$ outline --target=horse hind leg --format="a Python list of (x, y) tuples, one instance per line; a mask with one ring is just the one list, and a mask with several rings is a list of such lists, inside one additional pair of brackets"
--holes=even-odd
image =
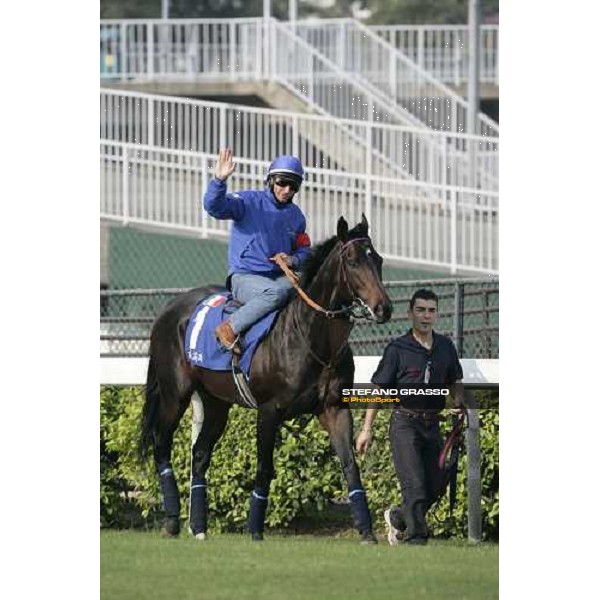
[(154, 428), (154, 439), (153, 450), (155, 467), (159, 476), (165, 518), (160, 532), (166, 537), (173, 537), (178, 535), (180, 531), (180, 515), (181, 507), (179, 490), (171, 461), (173, 438), (180, 421), (190, 401), (191, 390), (183, 392), (169, 377), (161, 381), (160, 390), (161, 400)]
[(202, 396), (196, 393), (192, 394), (192, 438), (191, 461), (191, 478), (189, 508), (189, 531), (197, 540), (205, 540), (208, 526), (207, 478), (206, 473), (210, 465), (213, 449), (223, 433), (226, 426), (231, 405), (217, 399), (202, 390)]

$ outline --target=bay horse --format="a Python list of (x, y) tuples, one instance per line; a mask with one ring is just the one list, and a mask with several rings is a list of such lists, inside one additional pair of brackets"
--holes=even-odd
[[(338, 220), (336, 235), (313, 248), (301, 271), (300, 286), (322, 310), (316, 310), (297, 296), (282, 309), (269, 333), (257, 347), (249, 371), (249, 387), (257, 403), (257, 467), (254, 490), (251, 495), (248, 528), (253, 540), (262, 540), (270, 485), (274, 476), (273, 455), (278, 428), (287, 420), (302, 414), (315, 414), (329, 435), (332, 446), (339, 458), (348, 487), (354, 522), (363, 543), (377, 543), (353, 448), (353, 424), (350, 410), (340, 407), (339, 386), (353, 387), (354, 363), (348, 339), (353, 323), (350, 316), (367, 318), (382, 324), (391, 318), (392, 305), (382, 282), (382, 259), (373, 246), (368, 231), (368, 223), (364, 215), (360, 223), (350, 230), (344, 217)], [(142, 414), (140, 450), (144, 459), (151, 448), (160, 480), (165, 517), (162, 528), (163, 536), (177, 536), (180, 530), (180, 496), (170, 460), (174, 433), (195, 391), (202, 401), (204, 421), (192, 447), (192, 471), (189, 530), (198, 539), (204, 539), (207, 529), (207, 474), (214, 446), (224, 432), (231, 406), (241, 402), (231, 372), (209, 370), (189, 364), (184, 352), (186, 328), (192, 313), (202, 298), (220, 288), (195, 288), (178, 296), (165, 307), (154, 322), (151, 334), (145, 401)]]

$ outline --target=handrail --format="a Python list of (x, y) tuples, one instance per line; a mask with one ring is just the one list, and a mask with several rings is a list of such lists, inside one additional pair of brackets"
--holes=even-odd
[(219, 145), (231, 144), (237, 156), (269, 161), (273, 155), (289, 153), (298, 155), (306, 163), (314, 162), (317, 150), (320, 166), (353, 172), (364, 170), (379, 175), (399, 175), (398, 171), (390, 167), (391, 161), (402, 161), (411, 180), (493, 190), (498, 187), (473, 180), (468, 166), (454, 149), (464, 152), (472, 144), (477, 145), (480, 170), (497, 174), (498, 139), (435, 131), (430, 129), (312, 115), (207, 101), (101, 88), (101, 137), (112, 140), (216, 153)]
[[(431, 98), (418, 107), (407, 97), (401, 102), (390, 103), (385, 89), (368, 79), (369, 73), (350, 74), (312, 45), (304, 41), (286, 25), (275, 20), (147, 20), (137, 26), (123, 20), (115, 33), (119, 42), (109, 48), (112, 29), (102, 40), (106, 52), (111, 51), (111, 60), (103, 75), (125, 77), (134, 75), (146, 79), (157, 76), (186, 81), (190, 78), (211, 78), (245, 81), (275, 80), (317, 112), (372, 123), (382, 122), (401, 123), (417, 126), (427, 123), (448, 130), (460, 131), (466, 109), (463, 101), (453, 101), (450, 96)], [(489, 155), (477, 156), (477, 150), (451, 146), (431, 147), (434, 139), (421, 134), (420, 142), (426, 146), (435, 164), (454, 160), (461, 175), (449, 171), (448, 180), (470, 186), (498, 189), (497, 168), (489, 172)], [(396, 147), (373, 137), (369, 140), (355, 135), (353, 126), (336, 121), (345, 144), (369, 155), (368, 162), (378, 159), (378, 169), (409, 179), (419, 178), (422, 170), (407, 166)], [(345, 28), (348, 24), (379, 51), (384, 47), (388, 61), (392, 56), (394, 65), (399, 66), (396, 79), (407, 70), (432, 92), (427, 97), (453, 92), (447, 88), (441, 87), (425, 72), (421, 71), (373, 33), (353, 20), (337, 21)], [(413, 87), (400, 86), (409, 94), (418, 95), (423, 90)], [(428, 106), (429, 100), (438, 104)]]
[[(498, 194), (464, 187), (404, 180), (359, 172), (341, 172), (334, 169), (321, 169), (307, 165), (305, 182), (297, 201), (307, 216), (312, 239), (322, 239), (331, 233), (331, 214), (343, 214), (352, 221), (357, 221), (363, 212), (375, 228), (375, 240), (383, 257), (418, 264), (478, 273), (496, 274), (498, 267), (497, 245), (498, 227)], [(215, 219), (199, 209), (199, 202), (211, 178), (217, 154), (164, 148), (133, 143), (101, 140), (101, 220), (141, 226), (168, 232), (185, 232), (205, 238), (211, 237), (222, 238), (228, 236), (229, 222)], [(232, 175), (229, 187), (230, 191), (261, 186), (268, 161), (241, 158), (236, 160), (239, 169)]]
[[(323, 52), (341, 53), (344, 66), (354, 75), (359, 74), (368, 80), (371, 86), (375, 86), (387, 96), (391, 95), (395, 104), (411, 111), (422, 123), (427, 119), (433, 119), (433, 129), (443, 128), (458, 131), (466, 126), (467, 102), (453, 90), (432, 75), (369, 28), (354, 19), (337, 19), (329, 25), (330, 21), (316, 23), (303, 21), (297, 22), (294, 28), (298, 35), (305, 35), (311, 44)], [(478, 115), (480, 134), (498, 137), (498, 124), (481, 112)], [(423, 103), (414, 104), (415, 95), (425, 96), (429, 103), (433, 103), (431, 109)], [(446, 110), (445, 102), (451, 102), (450, 110)], [(454, 116), (458, 107), (463, 113)], [(374, 66), (371, 59), (374, 55), (377, 59)], [(357, 47), (362, 51), (357, 55)]]
[[(468, 25), (439, 25), (427, 24), (423, 25), (370, 25), (369, 29), (386, 40), (420, 66), (444, 83), (458, 86), (468, 82), (468, 54), (469, 44)], [(481, 32), (479, 53), (480, 65), (480, 83), (498, 85), (499, 79), (498, 59), (499, 25), (480, 25)]]
[[(300, 48), (310, 56), (339, 77), (338, 81), (346, 81), (351, 86), (350, 93), (352, 98), (356, 98), (356, 90), (365, 95), (371, 109), (362, 114), (362, 118), (370, 122), (376, 118), (406, 121), (414, 126), (423, 125), (423, 120), (419, 118), (421, 111), (408, 108), (393, 100), (391, 104), (386, 91), (374, 85), (368, 72), (350, 72), (339, 67), (317, 47), (316, 43), (311, 44), (293, 31), (302, 31), (302, 22), (293, 30), (290, 25), (273, 22), (277, 32), (284, 32), (288, 37), (288, 42), (282, 46), (292, 45), (293, 50), (288, 51), (292, 54), (291, 64), (284, 63), (284, 69), (276, 69), (276, 76), (291, 84), (294, 90), (294, 78), (288, 74), (294, 72), (295, 61), (300, 54)], [(447, 101), (451, 101), (450, 116), (458, 115), (458, 109), (462, 109), (462, 118), (466, 121), (469, 106), (448, 87), (440, 84), (406, 58), (401, 57), (403, 63), (427, 84), (431, 86), (432, 94), (447, 94)], [(456, 149), (442, 147), (429, 150), (438, 155), (438, 160), (443, 156), (451, 155), (454, 160), (462, 162), (465, 173), (469, 173), (468, 178), (476, 177), (486, 188), (498, 188), (498, 179), (486, 169), (477, 168), (473, 171), (469, 171), (469, 154)], [(344, 105), (343, 87), (339, 88), (338, 93), (316, 97), (308, 79), (310, 84), (305, 87), (307, 94), (314, 105), (321, 111), (327, 111), (338, 117), (337, 110), (348, 111), (348, 101)], [(390, 52), (400, 55), (394, 48), (380, 40), (365, 28), (359, 25), (359, 31), (364, 31), (381, 45), (385, 44)], [(494, 124), (491, 120), (480, 119), (480, 124), (488, 134), (494, 127), (488, 127), (487, 122)], [(282, 51), (277, 54), (278, 60), (284, 60), (289, 55)], [(356, 23), (353, 19), (341, 20), (342, 25), (350, 23), (353, 27)], [(437, 114), (437, 108), (431, 111), (427, 110), (425, 114)], [(411, 107), (409, 99), (404, 97), (406, 106)], [(305, 79), (300, 79), (301, 85), (305, 86)], [(405, 171), (400, 171), (400, 175), (406, 177)], [(473, 185), (473, 181), (468, 181), (465, 185)], [(408, 87), (416, 93), (414, 86)], [(314, 61), (310, 66), (314, 70)], [(278, 40), (275, 35), (275, 46)]]

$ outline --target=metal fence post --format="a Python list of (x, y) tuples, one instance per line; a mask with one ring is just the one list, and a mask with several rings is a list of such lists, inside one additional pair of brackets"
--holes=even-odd
[(236, 61), (236, 27), (234, 22), (229, 23), (229, 77), (230, 81), (235, 81), (237, 76)]
[(372, 176), (373, 174), (373, 125), (374, 114), (373, 116), (374, 107), (373, 98), (370, 96), (368, 104), (368, 114), (366, 130), (366, 145), (365, 149), (366, 153), (365, 168), (366, 179), (365, 184), (365, 215), (368, 221), (371, 225), (372, 198), (373, 184)]
[(417, 63), (420, 69), (419, 74), (419, 84), (420, 82), (421, 71), (425, 69), (425, 45), (424, 41), (425, 35), (425, 31), (423, 27), (418, 27), (417, 50)]
[(457, 221), (458, 203), (457, 196), (458, 192), (454, 188), (451, 193), (450, 219), (451, 219), (450, 227), (451, 233), (451, 273), (456, 275), (457, 269), (458, 241), (457, 229), (458, 227)]
[(299, 126), (297, 114), (292, 117), (292, 154), (295, 156), (299, 156), (300, 151), (299, 148)]
[(270, 25), (270, 14), (269, 17), (264, 18), (263, 23), (263, 71), (262, 75), (264, 79), (269, 79), (271, 72), (270, 59), (271, 55), (272, 35), (272, 29)]
[(467, 410), (468, 424), (466, 435), (467, 461), (468, 523), (468, 538), (470, 542), (477, 543), (481, 542), (482, 530), (481, 499), (481, 465), (479, 432), (480, 432), (478, 408), (470, 408)]
[(123, 145), (122, 150), (123, 153), (122, 158), (122, 162), (123, 166), (121, 183), (122, 187), (122, 198), (124, 225), (127, 225), (129, 220), (129, 201), (128, 182), (128, 178), (129, 164), (127, 156), (127, 147)]
[(491, 358), (491, 338), (489, 334), (489, 327), (490, 323), (489, 312), (489, 308), (490, 304), (489, 299), (489, 294), (488, 290), (483, 292), (484, 304), (483, 308), (484, 314), (483, 313), (484, 321), (484, 328), (485, 332), (484, 337), (484, 356), (487, 358)]
[(205, 211), (202, 205), (203, 199), (207, 190), (209, 178), (208, 165), (207, 157), (204, 155), (202, 155), (201, 160), (201, 193), (200, 208), (201, 230), (201, 236), (204, 240), (208, 238), (208, 231), (207, 216)]
[(347, 63), (352, 65), (351, 61), (346, 60), (347, 49), (346, 38), (346, 27), (345, 22), (340, 22), (339, 25), (338, 37), (338, 41), (337, 48), (338, 58), (337, 62), (341, 69), (345, 71)]
[[(467, 473), (468, 521), (468, 537), (470, 542), (477, 543), (481, 541), (482, 522), (481, 517), (481, 467), (478, 411), (469, 393), (465, 390), (465, 398), (467, 406), (468, 424), (466, 433)], [(464, 283), (456, 281), (454, 300), (454, 339), (459, 358), (463, 356), (464, 348)]]
[(454, 338), (455, 344), (459, 358), (463, 358), (464, 344), (464, 283), (458, 282), (455, 283), (454, 306)]
[(146, 34), (147, 44), (147, 58), (146, 71), (148, 79), (152, 79), (154, 75), (154, 56), (155, 52), (154, 45), (154, 24), (151, 22), (147, 24)]
[(219, 148), (223, 148), (227, 146), (226, 125), (226, 105), (219, 105)]
[(126, 79), (125, 75), (126, 67), (126, 45), (127, 41), (126, 36), (126, 25), (123, 21), (120, 25), (120, 70), (120, 79), (122, 80)]
[(147, 143), (150, 147), (154, 145), (154, 131), (155, 127), (154, 104), (154, 99), (148, 99), (148, 109), (147, 113), (148, 123), (148, 132)]

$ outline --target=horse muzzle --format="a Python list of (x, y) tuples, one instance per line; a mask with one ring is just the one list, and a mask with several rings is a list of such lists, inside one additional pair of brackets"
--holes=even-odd
[(392, 311), (392, 306), (389, 301), (385, 301), (377, 304), (373, 312), (374, 312), (376, 322), (380, 324), (389, 321), (391, 317)]

